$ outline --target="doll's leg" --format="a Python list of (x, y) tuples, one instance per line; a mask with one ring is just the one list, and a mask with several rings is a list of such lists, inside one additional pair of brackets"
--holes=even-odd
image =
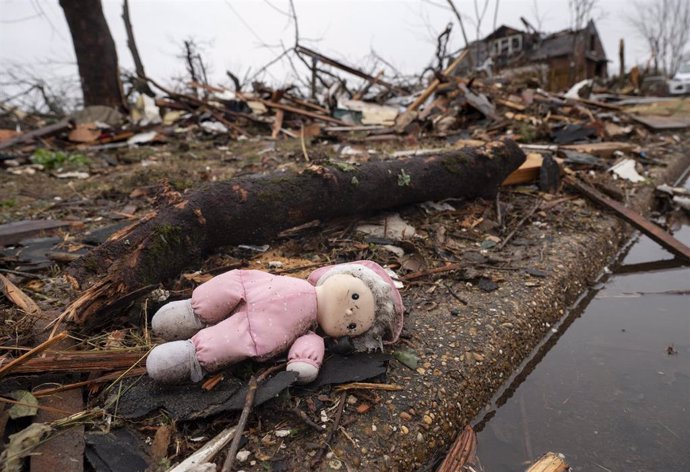
[(247, 313), (241, 311), (212, 326), (200, 330), (191, 340), (195, 347), (197, 359), (204, 370), (208, 372), (213, 372), (251, 357), (256, 357), (256, 345), (250, 333), (250, 328)]
[(157, 382), (168, 384), (182, 383), (190, 381), (197, 382), (202, 379), (205, 373), (215, 371), (256, 355), (256, 348), (249, 332), (249, 325), (246, 313), (238, 313), (217, 324), (200, 330), (192, 339), (168, 342), (157, 346), (150, 352), (146, 361), (147, 374)]
[(193, 312), (191, 299), (169, 302), (159, 309), (152, 318), (151, 325), (153, 332), (167, 341), (188, 339), (207, 325)]
[(197, 382), (203, 378), (204, 373), (197, 359), (194, 344), (189, 340), (179, 340), (162, 344), (155, 347), (149, 354), (146, 361), (146, 367), (148, 375), (154, 380), (160, 383), (169, 384), (181, 383), (190, 381)]

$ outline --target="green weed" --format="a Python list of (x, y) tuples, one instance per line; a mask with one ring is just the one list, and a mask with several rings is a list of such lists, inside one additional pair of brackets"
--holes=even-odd
[(88, 165), (90, 162), (89, 158), (81, 154), (67, 154), (61, 151), (50, 151), (42, 148), (36, 150), (30, 159), (33, 163), (42, 165), (47, 170), (52, 170), (68, 164), (77, 167)]

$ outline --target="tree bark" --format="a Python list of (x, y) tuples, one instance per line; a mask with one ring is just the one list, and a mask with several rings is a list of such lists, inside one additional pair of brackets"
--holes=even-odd
[(120, 79), (116, 49), (106, 21), (103, 12), (100, 0), (60, 0), (60, 4), (64, 12), (70, 31), (75, 49), (85, 106), (96, 105), (102, 105), (120, 109), (126, 108), (124, 102)]
[(176, 276), (184, 269), (200, 262), (203, 256), (220, 247), (245, 243), (260, 244), (271, 240), (281, 231), (311, 221), (369, 213), (419, 202), (456, 197), (472, 198), (494, 196), (500, 183), (524, 162), (526, 156), (514, 142), (507, 140), (476, 148), (465, 148), (441, 154), (367, 163), (348, 169), (312, 166), (301, 172), (276, 172), (266, 175), (248, 176), (221, 182), (207, 184), (184, 196), (174, 192), (164, 194), (169, 204), (140, 222), (112, 236), (108, 241), (73, 263), (69, 270), (74, 285), (85, 286), (87, 281), (98, 278), (96, 282), (62, 314), (80, 324), (97, 325), (107, 321), (92, 319), (101, 309), (131, 298), (138, 290)]

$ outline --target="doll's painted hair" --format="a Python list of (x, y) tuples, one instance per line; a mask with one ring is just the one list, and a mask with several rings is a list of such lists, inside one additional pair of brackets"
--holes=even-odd
[(350, 275), (363, 281), (373, 294), (375, 305), (375, 315), (372, 327), (364, 333), (351, 339), (357, 351), (363, 351), (383, 349), (383, 341), (395, 338), (394, 328), (396, 316), (394, 301), (391, 293), (392, 287), (371, 269), (359, 264), (341, 264), (334, 267), (320, 277), (316, 284), (317, 286), (321, 285), (330, 277), (337, 274), (343, 274)]

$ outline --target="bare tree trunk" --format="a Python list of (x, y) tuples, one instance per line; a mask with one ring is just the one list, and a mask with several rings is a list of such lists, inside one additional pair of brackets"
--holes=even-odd
[(122, 16), (127, 34), (127, 45), (132, 55), (135, 66), (135, 71), (137, 78), (136, 89), (141, 93), (154, 97), (155, 95), (148, 84), (144, 68), (135, 40), (129, 12), (129, 4), (128, 0), (124, 0)]
[(625, 78), (625, 43), (623, 38), (621, 38), (619, 44), (619, 82), (623, 85)]
[(489, 144), (482, 148), (467, 148), (436, 155), (365, 163), (351, 170), (328, 167), (313, 166), (300, 173), (279, 172), (267, 175), (242, 177), (228, 181), (208, 184), (184, 196), (171, 192), (166, 193), (169, 204), (139, 223), (112, 236), (108, 241), (74, 263), (70, 269), (74, 284), (97, 280), (63, 313), (75, 321), (91, 326), (104, 323), (98, 314), (116, 310), (111, 306), (124, 299), (129, 300), (142, 288), (176, 276), (184, 269), (200, 262), (203, 256), (219, 247), (245, 243), (260, 244), (271, 240), (281, 231), (311, 221), (368, 213), (424, 201), (456, 197), (472, 198), (493, 196), (501, 182), (525, 160), (524, 154), (514, 142), (508, 140)]
[(123, 98), (122, 86), (120, 81), (117, 55), (114, 43), (104, 16), (100, 0), (60, 0), (60, 4), (64, 12), (72, 37), (80, 75), (85, 106), (94, 105), (103, 105), (121, 109), (126, 108)]

